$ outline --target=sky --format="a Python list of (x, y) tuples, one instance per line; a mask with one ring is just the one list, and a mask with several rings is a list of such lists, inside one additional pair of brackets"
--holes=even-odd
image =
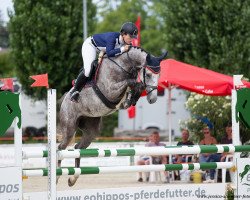
[(4, 22), (8, 22), (9, 20), (7, 9), (10, 8), (8, 9), (13, 10), (13, 5), (12, 0), (0, 0), (0, 8), (2, 16), (2, 18)]

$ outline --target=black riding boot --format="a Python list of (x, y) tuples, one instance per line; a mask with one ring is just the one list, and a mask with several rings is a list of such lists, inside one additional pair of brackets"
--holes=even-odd
[(83, 70), (78, 76), (74, 85), (74, 87), (72, 91), (70, 93), (70, 100), (74, 102), (78, 102), (79, 98), (79, 94), (82, 89), (85, 85), (87, 81), (87, 78), (89, 78), (85, 76)]

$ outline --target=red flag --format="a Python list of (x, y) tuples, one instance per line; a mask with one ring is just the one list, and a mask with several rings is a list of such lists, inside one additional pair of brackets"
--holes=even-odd
[(140, 46), (140, 29), (141, 19), (139, 15), (137, 18), (137, 22), (136, 20), (135, 24), (138, 29), (138, 34), (137, 39), (133, 39), (132, 41), (132, 45), (135, 46)]
[(135, 118), (136, 112), (136, 107), (134, 106), (130, 106), (128, 109), (128, 114), (129, 118)]
[(48, 74), (46, 73), (47, 74), (36, 75), (30, 76), (31, 78), (35, 80), (35, 82), (30, 86), (33, 87), (45, 87), (49, 88), (48, 79)]
[(14, 92), (13, 81), (13, 79), (11, 78), (6, 78), (4, 79), (0, 79), (1, 82), (3, 82), (3, 87), (2, 85), (1, 90), (9, 90), (13, 92)]

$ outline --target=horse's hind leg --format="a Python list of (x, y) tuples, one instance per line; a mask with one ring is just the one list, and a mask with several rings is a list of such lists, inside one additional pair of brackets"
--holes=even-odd
[[(73, 120), (67, 123), (60, 123), (60, 130), (63, 135), (63, 139), (61, 143), (59, 144), (58, 149), (58, 150), (62, 150), (66, 149), (67, 145), (68, 146), (72, 139), (75, 133), (76, 129), (75, 121)], [(58, 160), (57, 165), (58, 168), (62, 167), (61, 166), (61, 160)], [(57, 176), (57, 183), (58, 181), (60, 177), (61, 176)]]
[[(98, 118), (83, 118), (79, 124), (79, 129), (80, 127), (82, 131), (84, 131), (80, 141), (75, 145), (75, 149), (86, 149), (91, 143), (94, 138), (99, 135), (100, 131), (101, 117), (96, 117)], [(69, 178), (68, 180), (68, 184), (69, 186), (73, 186), (79, 177), (81, 175), (74, 175), (74, 176)], [(76, 158), (75, 161), (75, 167), (78, 168), (80, 167), (80, 158)]]

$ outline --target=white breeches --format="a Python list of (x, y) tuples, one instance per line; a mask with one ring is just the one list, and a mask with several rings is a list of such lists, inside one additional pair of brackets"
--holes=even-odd
[(91, 67), (92, 62), (96, 59), (97, 50), (95, 46), (93, 45), (91, 41), (91, 37), (87, 38), (84, 42), (82, 46), (82, 55), (84, 66), (84, 73), (86, 77), (88, 77), (90, 73)]

